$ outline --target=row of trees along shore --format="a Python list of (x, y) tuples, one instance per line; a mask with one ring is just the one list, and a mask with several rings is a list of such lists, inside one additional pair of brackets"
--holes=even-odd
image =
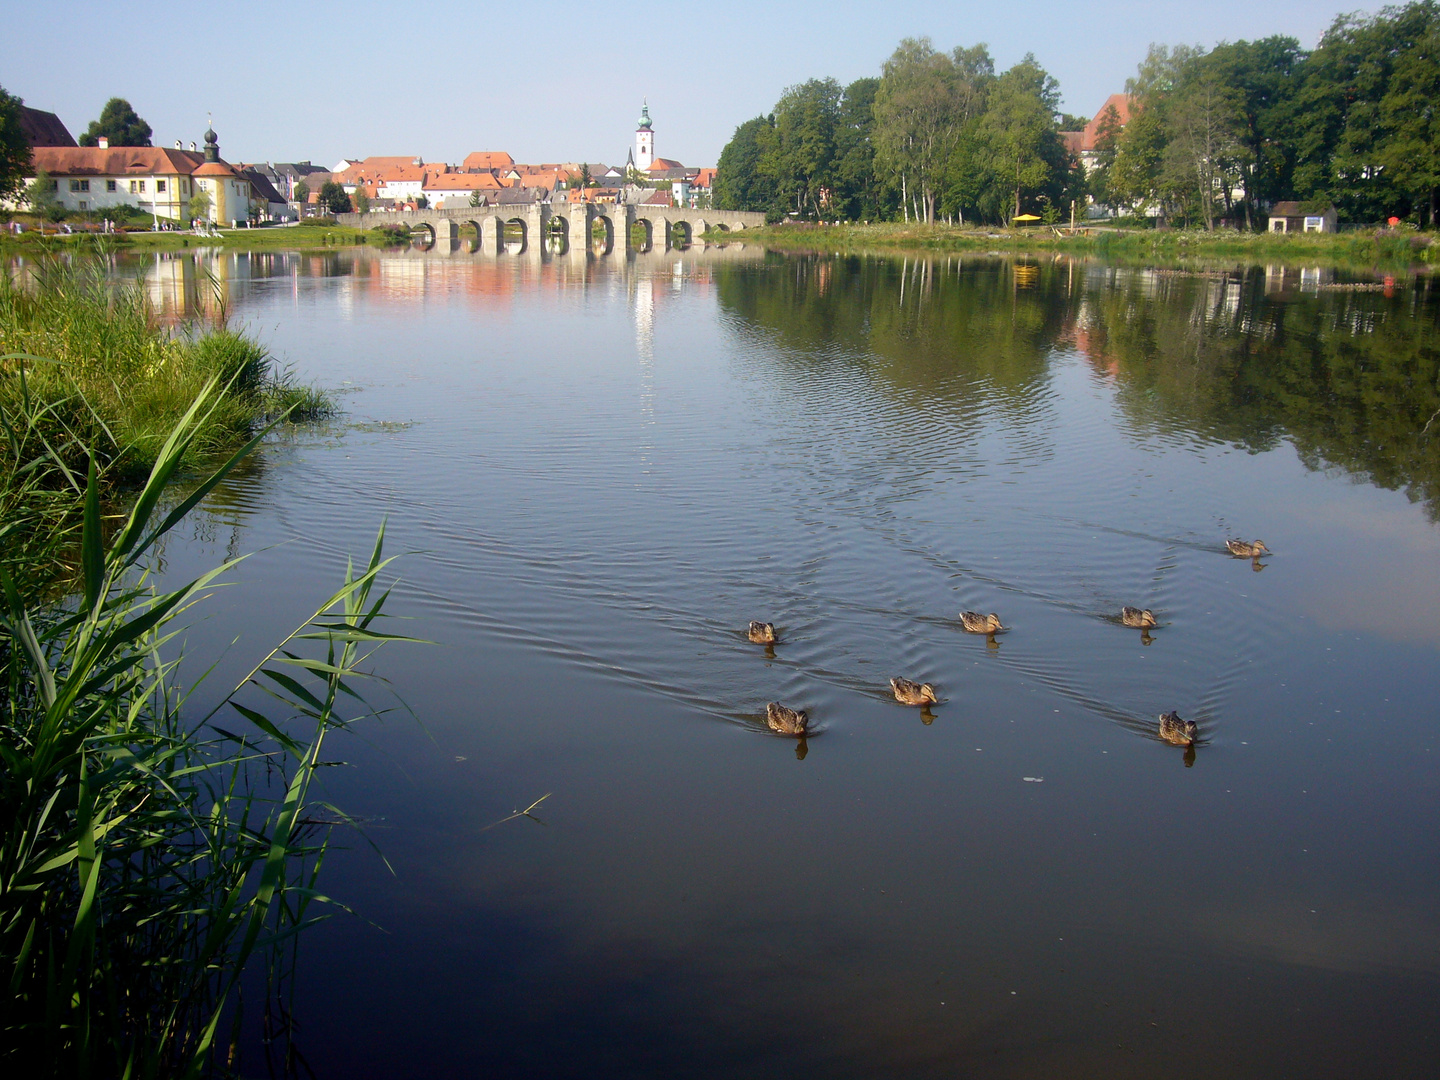
[(787, 89), (770, 113), (742, 123), (720, 156), (716, 187), (717, 206), (805, 219), (1003, 222), (1027, 211), (1056, 222), (1093, 202), (1186, 225), (1264, 227), (1263, 209), (1281, 199), (1336, 206), (1342, 221), (1379, 222), (1395, 216), (1435, 228), (1440, 201), (1440, 1), (1418, 0), (1371, 14), (1338, 15), (1313, 52), (1288, 35), (1202, 47), (1153, 45), (1124, 89), (1131, 99), (1128, 123), (1112, 105), (1099, 115), (1089, 175), (1068, 148), (1061, 132), (1082, 130), (1089, 118), (1062, 114), (1058, 83), (1030, 55), (999, 75), (985, 44), (939, 52), (928, 38), (904, 39), (876, 77), (862, 78), (844, 87), (833, 79), (813, 79)]

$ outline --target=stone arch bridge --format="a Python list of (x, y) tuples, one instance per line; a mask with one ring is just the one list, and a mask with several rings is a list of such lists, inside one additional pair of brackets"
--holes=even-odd
[[(556, 237), (565, 251), (612, 253), (633, 250), (632, 228), (641, 225), (644, 235), (639, 251), (664, 250), (698, 239), (705, 231), (714, 228), (735, 232), (764, 225), (764, 214), (757, 212), (682, 209), (661, 206), (582, 203), (539, 203), (504, 206), (463, 207), (394, 212), (351, 213), (337, 215), (337, 223), (361, 228), (398, 225), (427, 230), (435, 244), (447, 247), (457, 239), (460, 228), (468, 224), (475, 229), (479, 250), (493, 255), (506, 252), (505, 227), (519, 224), (522, 234), (517, 251), (543, 247), (543, 241)], [(594, 248), (591, 239), (598, 233), (601, 240)]]

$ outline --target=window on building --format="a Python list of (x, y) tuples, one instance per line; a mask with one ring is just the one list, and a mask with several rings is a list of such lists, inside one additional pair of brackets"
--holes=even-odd
[(113, 180), (106, 180), (106, 192), (116, 192), (118, 187), (117, 181)]
[(129, 192), (133, 194), (139, 190), (138, 182), (132, 179), (129, 183)]
[(167, 189), (165, 180), (156, 180), (156, 193), (164, 193)]
[(79, 210), (84, 211), (88, 210), (88, 202), (84, 200), (80, 200), (77, 205)]
[(139, 191), (143, 194), (146, 190), (146, 186), (147, 182), (144, 180), (139, 180)]
[(78, 180), (72, 179), (69, 183), (69, 188), (71, 192), (89, 192), (89, 180)]

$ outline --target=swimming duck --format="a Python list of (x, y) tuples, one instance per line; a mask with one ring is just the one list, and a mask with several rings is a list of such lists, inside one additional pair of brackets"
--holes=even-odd
[(1265, 554), (1269, 554), (1269, 550), (1261, 540), (1250, 542), (1236, 539), (1226, 540), (1226, 547), (1231, 554), (1237, 557), (1258, 558)]
[(774, 644), (778, 640), (772, 623), (763, 623), (756, 621), (751, 621), (749, 625), (748, 634), (749, 641), (759, 644)]
[(1001, 625), (1000, 617), (994, 613), (983, 615), (970, 611), (962, 611), (959, 616), (964, 630), (968, 632), (988, 635), (1008, 629)]
[(809, 719), (807, 711), (790, 709), (777, 702), (769, 702), (767, 706), (766, 720), (769, 727), (778, 734), (803, 737), (809, 733)]
[(1183, 721), (1175, 710), (1159, 716), (1159, 732), (1161, 739), (1171, 744), (1192, 747), (1198, 737), (1198, 728), (1195, 721)]
[(905, 705), (923, 706), (939, 701), (933, 688), (929, 683), (919, 684), (901, 677), (892, 677), (889, 682), (896, 700)]
[(1124, 626), (1143, 629), (1156, 628), (1158, 624), (1152, 611), (1148, 609), (1140, 609), (1129, 606), (1123, 606), (1121, 614), (1121, 621)]

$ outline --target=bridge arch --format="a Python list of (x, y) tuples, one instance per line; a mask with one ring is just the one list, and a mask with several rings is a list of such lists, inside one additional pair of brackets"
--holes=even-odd
[(615, 250), (617, 240), (615, 222), (613, 218), (606, 214), (597, 214), (594, 218), (591, 225), (591, 234), (588, 238), (590, 250), (606, 256)]
[(684, 219), (679, 219), (668, 222), (667, 235), (667, 246), (676, 249), (688, 248), (694, 241), (696, 235), (695, 228), (691, 221)]
[(506, 234), (512, 227), (518, 226), (520, 233), (518, 244), (514, 249), (515, 254), (523, 254), (528, 250), (530, 239), (530, 230), (526, 220), (522, 217), (517, 216), (501, 220), (501, 227), (500, 236), (502, 253), (510, 250), (510, 245), (515, 242), (509, 241)]
[(655, 220), (648, 217), (641, 217), (637, 215), (634, 221), (634, 225), (642, 230), (642, 236), (635, 249), (643, 254), (654, 250), (656, 227), (658, 225), (663, 234), (665, 223), (664, 219)]
[(565, 255), (569, 253), (571, 242), (571, 222), (569, 216), (562, 214), (550, 216), (546, 222), (544, 241), (541, 248), (546, 252), (557, 255)]
[(425, 237), (418, 242), (426, 251), (435, 247), (437, 238), (436, 230), (433, 223), (427, 220), (423, 220), (410, 223), (412, 231), (423, 231)]

